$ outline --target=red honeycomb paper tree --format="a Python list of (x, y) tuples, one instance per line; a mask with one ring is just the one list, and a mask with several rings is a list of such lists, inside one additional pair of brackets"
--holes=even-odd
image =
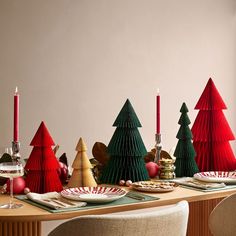
[(212, 79), (210, 78), (202, 94), (195, 107), (195, 109), (200, 110), (196, 118), (192, 128), (193, 139), (193, 143), (195, 150), (197, 154), (195, 159), (200, 171), (226, 171), (235, 170), (236, 166), (236, 160), (233, 152), (231, 147), (229, 143), (230, 140), (234, 140), (235, 138), (231, 129), (226, 119), (222, 110), (227, 108), (218, 91)]
[(57, 170), (59, 169), (59, 163), (52, 149), (54, 142), (44, 122), (41, 122), (40, 126), (37, 131), (33, 139), (29, 145), (34, 146), (33, 149), (25, 166), (27, 172), (26, 181), (26, 185), (30, 190), (31, 192), (44, 193), (54, 191), (61, 191), (62, 187)]

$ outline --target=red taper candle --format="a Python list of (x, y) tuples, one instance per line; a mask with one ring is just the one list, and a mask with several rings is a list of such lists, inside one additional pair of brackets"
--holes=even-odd
[(18, 142), (19, 140), (19, 96), (18, 89), (16, 86), (14, 97), (14, 124), (13, 137), (13, 141)]
[(160, 98), (159, 89), (156, 97), (156, 134), (160, 134)]

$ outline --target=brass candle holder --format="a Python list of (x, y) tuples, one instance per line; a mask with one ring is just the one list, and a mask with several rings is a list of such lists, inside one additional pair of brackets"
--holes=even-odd
[(176, 177), (175, 172), (175, 168), (174, 163), (176, 161), (172, 159), (168, 159), (164, 158), (159, 161), (160, 170), (159, 173), (159, 178), (162, 179), (172, 179)]

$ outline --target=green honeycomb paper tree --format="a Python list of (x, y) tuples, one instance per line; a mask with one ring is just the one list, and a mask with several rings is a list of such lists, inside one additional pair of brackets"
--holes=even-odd
[(196, 173), (199, 171), (197, 165), (195, 161), (196, 151), (195, 153), (194, 147), (192, 143), (192, 135), (191, 131), (188, 126), (191, 123), (189, 118), (187, 114), (188, 113), (188, 109), (185, 103), (183, 103), (181, 108), (180, 111), (182, 113), (178, 122), (180, 126), (179, 130), (176, 137), (178, 140), (178, 142), (175, 150), (174, 155), (176, 159), (175, 163), (176, 169), (175, 168), (176, 177), (191, 177)]
[(117, 184), (121, 180), (132, 180), (133, 182), (137, 181), (148, 180), (149, 178), (148, 173), (146, 169), (144, 159), (144, 155), (146, 155), (147, 151), (143, 142), (140, 134), (137, 128), (142, 126), (128, 98), (116, 119), (113, 126), (117, 127), (113, 135), (107, 148), (110, 157), (108, 162), (101, 174), (100, 178), (100, 182), (103, 183)]

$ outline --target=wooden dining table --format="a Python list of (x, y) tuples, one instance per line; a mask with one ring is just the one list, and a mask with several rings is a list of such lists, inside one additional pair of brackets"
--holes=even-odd
[[(236, 189), (231, 189), (208, 192), (204, 192), (178, 186), (174, 191), (165, 193), (144, 193), (148, 195), (158, 197), (159, 199), (144, 202), (140, 201), (136, 203), (125, 205), (105, 206), (105, 205), (98, 208), (84, 209), (76, 211), (70, 211), (58, 213), (52, 213), (48, 211), (17, 199), (14, 201), (23, 203), (23, 207), (16, 209), (0, 209), (0, 235), (5, 236), (41, 236), (42, 234), (41, 226), (43, 221), (63, 220), (84, 215), (103, 214), (129, 211), (139, 209), (150, 208), (174, 204), (182, 200), (187, 200), (189, 203), (189, 215), (187, 236), (204, 236), (211, 235), (208, 226), (208, 221), (209, 215), (214, 207), (224, 198), (236, 192)], [(0, 204), (8, 201), (9, 195), (2, 195), (0, 197)], [(125, 187), (128, 192), (129, 188)]]

